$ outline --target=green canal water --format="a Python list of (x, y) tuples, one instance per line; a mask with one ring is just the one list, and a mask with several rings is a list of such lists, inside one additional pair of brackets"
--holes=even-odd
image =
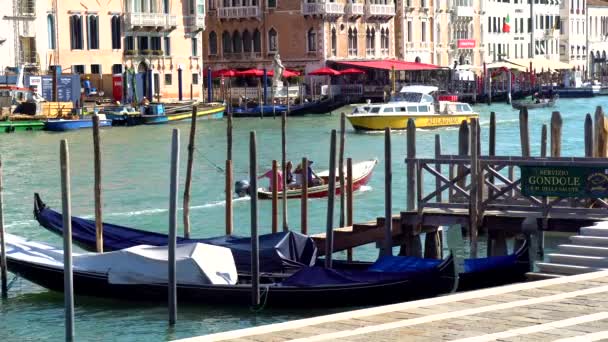
[[(48, 205), (60, 210), (59, 141), (68, 138), (71, 159), (73, 215), (93, 217), (93, 167), (91, 130), (59, 134), (40, 132), (24, 132), (0, 135), (0, 154), (4, 163), (4, 209), (7, 232), (61, 246), (61, 239), (40, 228), (32, 215), (34, 192), (39, 192)], [(180, 178), (183, 185), (189, 124), (182, 124), (106, 129), (102, 131), (103, 155), (104, 221), (162, 232), (167, 232), (168, 182), (171, 129), (180, 128), (182, 146)], [(76, 297), (76, 335), (78, 341), (150, 341), (180, 338), (260, 325), (334, 312), (330, 310), (265, 310), (256, 314), (247, 308), (223, 308), (219, 306), (179, 306), (178, 311), (178, 324), (170, 329), (167, 323), (168, 314), (164, 304), (146, 304)], [(207, 237), (224, 234), (224, 176), (222, 171), (226, 154), (225, 120), (198, 122), (191, 209), (193, 236)], [(0, 302), (0, 341), (63, 340), (63, 296), (43, 289), (11, 274), (8, 280), (13, 280), (8, 300)], [(384, 213), (383, 136), (379, 134), (355, 134), (349, 126), (346, 141), (346, 155), (356, 161), (378, 157), (379, 163), (370, 184), (355, 195), (354, 221), (370, 220)], [(326, 169), (328, 164), (330, 131), (339, 127), (338, 111), (333, 114), (289, 119), (287, 131), (288, 159), (296, 161), (305, 156), (315, 161), (316, 170)], [(281, 147), (280, 120), (266, 119), (234, 119), (234, 156), (235, 180), (248, 178), (248, 132), (257, 131), (259, 171), (269, 169), (272, 159), (280, 159)], [(585, 113), (593, 113), (596, 106), (608, 104), (608, 97), (589, 99), (561, 100), (557, 108), (562, 114), (564, 123), (562, 152), (563, 156), (583, 156), (583, 129)], [(497, 154), (520, 154), (518, 123), (518, 112), (503, 104), (475, 106), (481, 114), (482, 153), (486, 153), (490, 110), (497, 112)], [(405, 207), (405, 133), (395, 133), (393, 137), (393, 203), (395, 213)], [(418, 155), (430, 157), (434, 154), (434, 134), (441, 134), (443, 152), (448, 154), (457, 152), (457, 127), (437, 130), (418, 130), (417, 135)], [(533, 154), (539, 155), (541, 125), (550, 121), (551, 109), (530, 111), (530, 130)], [(309, 222), (311, 233), (324, 231), (326, 212), (326, 200), (309, 200)], [(234, 205), (234, 233), (247, 235), (249, 228), (249, 200), (240, 198)], [(270, 202), (260, 202), (260, 226), (265, 233), (270, 230)], [(299, 229), (299, 201), (289, 201), (288, 214), (290, 228)], [(374, 247), (355, 249), (355, 258), (372, 259), (378, 254)]]

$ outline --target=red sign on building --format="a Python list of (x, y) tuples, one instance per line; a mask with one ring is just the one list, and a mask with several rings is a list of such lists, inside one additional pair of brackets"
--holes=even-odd
[(457, 48), (460, 49), (471, 49), (475, 48), (476, 44), (476, 41), (473, 39), (459, 39), (457, 42)]

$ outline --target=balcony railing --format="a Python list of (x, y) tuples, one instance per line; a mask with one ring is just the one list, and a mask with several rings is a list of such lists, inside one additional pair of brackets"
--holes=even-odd
[(245, 60), (258, 59), (262, 58), (262, 53), (260, 52), (256, 52), (250, 51), (252, 52), (224, 52), (222, 53), (222, 57), (227, 60)]
[(307, 15), (314, 15), (336, 17), (341, 16), (345, 14), (345, 5), (341, 3), (330, 2), (324, 3), (306, 3), (302, 2), (302, 14)]
[(351, 17), (363, 16), (364, 14), (364, 4), (360, 3), (347, 3), (345, 7), (345, 14)]
[(177, 25), (177, 18), (175, 15), (171, 15), (162, 13), (149, 13), (134, 12), (125, 14), (125, 25), (128, 29), (135, 30), (154, 30), (159, 31), (170, 30), (174, 29)]
[(221, 19), (235, 19), (254, 18), (258, 18), (260, 15), (260, 10), (258, 6), (240, 6), (238, 7), (222, 7), (218, 9), (218, 17)]
[(200, 31), (205, 30), (205, 15), (193, 15), (188, 17), (188, 24), (187, 24), (190, 28), (191, 33), (192, 32), (196, 32)]
[(38, 60), (35, 52), (29, 52), (25, 53), (21, 53), (19, 57), (19, 60), (20, 64), (29, 65), (34, 65), (38, 64)]
[(129, 56), (136, 57), (158, 57), (156, 58), (164, 57), (164, 53), (163, 50), (146, 49), (142, 49), (140, 50), (124, 50), (124, 55), (127, 57), (131, 57)]
[(389, 19), (395, 16), (395, 9), (394, 5), (365, 4), (365, 11), (366, 17), (370, 18), (381, 19)]

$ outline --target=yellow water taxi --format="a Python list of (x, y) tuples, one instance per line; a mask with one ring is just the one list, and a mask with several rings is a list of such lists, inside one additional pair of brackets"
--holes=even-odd
[[(465, 119), (468, 123), (472, 118), (478, 118), (478, 114), (473, 111), (469, 104), (460, 102), (444, 101), (439, 96), (439, 101), (435, 101), (433, 94), (437, 92), (439, 88), (432, 86), (404, 86), (399, 93), (394, 95), (389, 102), (381, 104), (368, 104), (356, 107), (347, 117), (354, 129), (360, 131), (379, 131), (389, 127), (394, 130), (402, 130), (407, 128), (407, 123), (410, 118), (414, 119), (417, 128), (436, 128), (460, 125)], [(450, 96), (443, 98), (453, 100)]]

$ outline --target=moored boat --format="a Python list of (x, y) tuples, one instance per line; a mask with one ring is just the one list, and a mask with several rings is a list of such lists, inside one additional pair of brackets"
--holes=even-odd
[[(320, 267), (304, 267), (296, 272), (278, 280), (265, 276), (260, 279), (263, 304), (271, 306), (296, 307), (329, 307), (385, 304), (429, 297), (449, 292), (455, 287), (454, 259), (450, 257), (444, 260), (432, 260), (413, 257), (405, 257), (399, 261), (405, 268), (400, 271), (387, 271), (381, 259), (364, 270), (353, 270), (327, 269)], [(166, 301), (168, 288), (167, 261), (167, 247), (137, 246), (126, 250), (104, 253), (73, 253), (73, 281), (75, 294), (130, 300)], [(227, 248), (196, 243), (178, 245), (177, 299), (187, 303), (250, 305), (252, 288), (250, 276), (236, 275), (236, 268)], [(63, 291), (64, 278), (63, 251), (47, 244), (27, 240), (7, 233), (7, 265), (9, 270), (30, 281), (51, 290)]]
[[(524, 280), (531, 267), (529, 252), (529, 242), (525, 240), (511, 255), (465, 259), (463, 263), (464, 268), (458, 271), (458, 290), (464, 291), (493, 286), (497, 286)], [(283, 272), (315, 264), (316, 250), (313, 242), (302, 235), (292, 232), (289, 239), (277, 239), (280, 233), (260, 235), (260, 264), (262, 272)], [(123, 249), (139, 245), (167, 245), (168, 237), (164, 234), (104, 223), (104, 250), (109, 251)], [(178, 243), (202, 242), (223, 246), (231, 249), (237, 266), (237, 270), (241, 275), (250, 271), (249, 238), (242, 238), (231, 241), (222, 236), (217, 238), (203, 239), (187, 239), (178, 237)], [(72, 217), (72, 235), (75, 242), (85, 249), (93, 251), (96, 247), (95, 221)], [(34, 214), (41, 226), (58, 235), (63, 235), (62, 215), (47, 207), (36, 194), (35, 199)], [(365, 270), (372, 266), (370, 262), (354, 262), (335, 260), (336, 268), (344, 270)], [(385, 258), (385, 263), (395, 270), (399, 270), (396, 265), (407, 265), (407, 259), (396, 255), (392, 260)], [(323, 260), (318, 258), (316, 265), (323, 265)], [(380, 262), (375, 267), (380, 268)]]
[(559, 97), (556, 93), (552, 98), (548, 99), (537, 99), (539, 100), (526, 99), (518, 101), (512, 101), (512, 107), (515, 109), (520, 109), (524, 108), (531, 109), (536, 109), (540, 108), (553, 107), (559, 98)]
[(143, 120), (141, 118), (141, 112), (129, 105), (114, 105), (110, 106), (106, 106), (99, 109), (99, 114), (104, 114), (106, 118), (112, 121), (112, 126), (131, 126), (143, 124)]
[(287, 106), (283, 105), (258, 105), (250, 107), (237, 107), (232, 109), (232, 117), (258, 117), (262, 115), (264, 116), (281, 115), (282, 111), (287, 111)]
[(383, 104), (371, 104), (355, 107), (352, 113), (346, 116), (355, 130), (360, 131), (381, 131), (388, 127), (394, 130), (402, 130), (407, 128), (408, 119), (414, 119), (417, 128), (436, 128), (460, 125), (462, 121), (469, 121), (473, 118), (478, 118), (478, 114), (473, 111), (469, 104), (460, 102), (446, 101), (435, 101), (432, 95), (438, 91), (438, 87), (430, 86), (406, 86), (388, 102)]
[[(224, 115), (225, 109), (225, 105), (219, 104), (208, 105), (200, 104), (197, 105), (197, 114), (196, 112), (197, 119), (221, 119)], [(187, 120), (192, 118), (192, 104), (182, 109), (177, 111), (172, 111), (168, 108), (166, 112), (167, 117), (170, 122), (174, 121)]]
[(0, 121), (0, 132), (10, 133), (18, 131), (33, 131), (42, 130), (44, 127), (44, 122), (40, 120), (15, 120), (17, 121), (9, 120), (4, 121)]
[[(93, 127), (92, 116), (84, 116), (80, 119), (53, 119), (47, 120), (44, 124), (44, 129), (48, 131), (67, 131)], [(107, 119), (104, 114), (98, 114), (99, 118), (99, 127), (109, 127), (112, 125), (112, 121)]]
[[(368, 183), (372, 176), (373, 171), (378, 161), (376, 159), (355, 163), (352, 165), (353, 172), (353, 191), (357, 190), (362, 186)], [(323, 184), (308, 187), (308, 198), (318, 198), (327, 197), (329, 192), (328, 190), (329, 170), (325, 170), (317, 173), (318, 177), (323, 180)], [(301, 198), (302, 194), (302, 187), (291, 187), (286, 190), (287, 198)], [(267, 188), (258, 188), (258, 198), (263, 199), (272, 199), (272, 191)], [(336, 187), (336, 194), (340, 194), (342, 190), (337, 176)], [(279, 198), (283, 198), (283, 194), (281, 190), (277, 193)], [(336, 175), (340, 174), (336, 170)]]

